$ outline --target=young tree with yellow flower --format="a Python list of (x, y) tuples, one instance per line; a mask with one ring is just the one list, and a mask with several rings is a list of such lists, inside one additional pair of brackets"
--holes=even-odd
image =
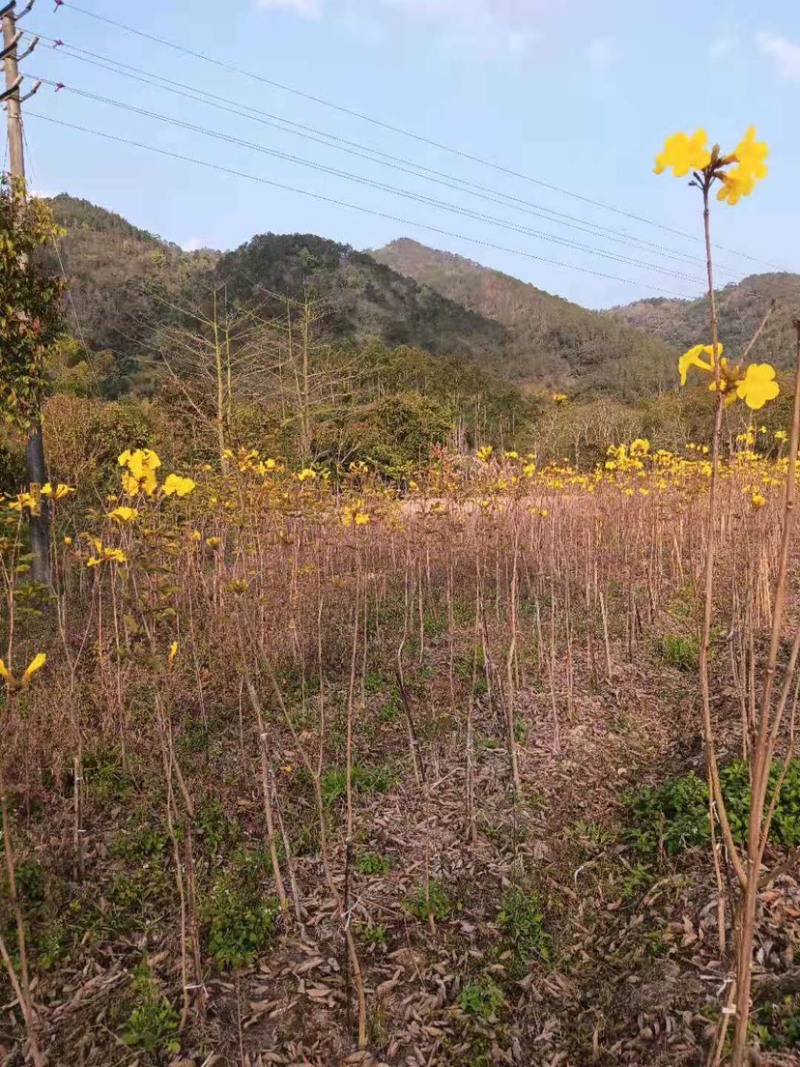
[[(719, 821), (724, 846), (738, 886), (735, 928), (735, 986), (730, 1004), (735, 1004), (734, 1067), (743, 1067), (749, 1062), (748, 1039), (754, 936), (764, 853), (778, 795), (768, 798), (770, 773), (800, 651), (800, 630), (796, 639), (779, 697), (774, 699), (777, 662), (786, 600), (789, 549), (794, 524), (795, 476), (800, 425), (800, 324), (796, 324), (798, 335), (797, 373), (779, 567), (776, 582), (769, 653), (765, 669), (756, 729), (749, 748), (751, 795), (746, 844), (740, 850), (733, 837), (720, 782), (715, 734), (712, 720), (709, 657), (712, 636), (720, 446), (724, 409), (741, 400), (750, 410), (759, 410), (780, 394), (774, 368), (769, 364), (747, 364), (747, 358), (773, 308), (768, 309), (758, 330), (738, 361), (726, 357), (719, 335), (710, 234), (710, 195), (716, 188), (716, 200), (733, 206), (752, 194), (758, 182), (767, 176), (767, 144), (757, 141), (755, 128), (750, 126), (733, 153), (724, 154), (718, 145), (708, 148), (706, 131), (669, 136), (656, 160), (656, 174), (671, 169), (676, 178), (691, 175), (690, 186), (701, 189), (706, 247), (711, 344), (697, 344), (682, 355), (678, 367), (682, 386), (693, 369), (709, 376), (709, 390), (715, 394), (715, 417), (711, 454), (711, 470), (704, 577), (704, 603), (699, 662), (704, 732), (712, 809), (709, 818)], [(721, 1062), (730, 1014), (723, 1013), (713, 1057), (715, 1065)], [(754, 507), (762, 506), (763, 496), (756, 492), (751, 499)], [(724, 952), (725, 930), (721, 923), (720, 940)]]

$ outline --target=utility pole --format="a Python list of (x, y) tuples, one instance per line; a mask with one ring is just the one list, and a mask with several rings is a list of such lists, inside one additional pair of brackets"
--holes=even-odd
[[(11, 0), (0, 11), (3, 33), (3, 49), (0, 54), (4, 62), (6, 86), (5, 91), (0, 97), (5, 102), (7, 113), (10, 172), (13, 185), (13, 194), (24, 206), (26, 196), (22, 104), (38, 90), (39, 82), (24, 98), (19, 90), (23, 80), (19, 72), (19, 61), (31, 54), (38, 42), (37, 37), (21, 56), (18, 48), (22, 35), (17, 28), (17, 22), (32, 10), (35, 0), (31, 0), (21, 12), (16, 13), (16, 0)], [(35, 581), (49, 584), (51, 579), (49, 502), (41, 494), (41, 488), (46, 480), (46, 472), (41, 417), (41, 412), (35, 412), (26, 447), (26, 469), (29, 492), (36, 503), (30, 517), (30, 532), (32, 559), (32, 576)]]

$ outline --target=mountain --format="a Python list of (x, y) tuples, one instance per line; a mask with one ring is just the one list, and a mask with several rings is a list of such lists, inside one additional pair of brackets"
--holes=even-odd
[[(800, 313), (800, 275), (785, 272), (753, 275), (720, 290), (717, 295), (717, 302), (721, 339), (734, 359), (742, 352), (754, 335), (774, 298), (776, 305), (759, 340), (754, 347), (749, 359), (753, 361), (767, 361), (785, 369), (794, 365), (796, 337), (792, 322)], [(708, 302), (706, 298), (697, 300), (648, 299), (612, 309), (609, 314), (625, 325), (654, 334), (683, 351), (696, 344), (710, 341)]]
[(631, 399), (674, 384), (675, 350), (671, 345), (599, 312), (591, 311), (509, 276), (453, 254), (435, 250), (408, 239), (400, 239), (372, 253), (375, 259), (484, 317), (499, 323), (507, 330), (508, 344), (507, 364), (510, 375), (520, 383), (587, 392), (604, 392)]
[(49, 200), (55, 219), (66, 233), (47, 257), (53, 270), (63, 270), (70, 282), (70, 297), (67, 316), (68, 327), (91, 351), (113, 353), (116, 373), (111, 386), (112, 393), (126, 392), (136, 384), (139, 357), (147, 352), (158, 326), (174, 315), (168, 304), (176, 302), (213, 268), (218, 254), (211, 252), (186, 253), (179, 247), (134, 226), (120, 216), (83, 200), (62, 194)]
[(409, 345), (439, 356), (449, 355), (473, 360), (492, 370), (504, 373), (507, 356), (507, 336), (503, 326), (398, 273), (364, 253), (313, 235), (285, 235), (265, 234), (221, 257), (216, 266), (215, 279), (226, 284), (230, 298), (258, 306), (263, 315), (278, 314), (283, 298), (301, 302), (306, 296), (322, 307), (325, 328), (334, 341), (355, 340), (377, 337), (390, 347)]

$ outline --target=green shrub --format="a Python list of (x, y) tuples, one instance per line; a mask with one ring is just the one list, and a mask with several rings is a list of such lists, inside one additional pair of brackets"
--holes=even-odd
[[(655, 787), (646, 787), (626, 800), (627, 816), (626, 838), (629, 844), (646, 853), (654, 853), (661, 847), (670, 855), (686, 848), (705, 845), (709, 839), (707, 783), (693, 772)], [(800, 760), (794, 758), (790, 763), (781, 790), (770, 832), (770, 840), (779, 847), (790, 848), (800, 845)], [(719, 772), (733, 837), (742, 844), (746, 837), (751, 794), (747, 764), (740, 760), (729, 764)], [(777, 786), (782, 764), (776, 761), (771, 767), (768, 805)]]
[[(352, 785), (354, 791), (365, 794), (387, 792), (395, 780), (395, 772), (388, 763), (377, 767), (366, 767), (354, 766), (352, 770)], [(328, 772), (322, 779), (321, 786), (324, 801), (326, 805), (331, 806), (346, 796), (347, 782), (347, 771), (341, 767)]]

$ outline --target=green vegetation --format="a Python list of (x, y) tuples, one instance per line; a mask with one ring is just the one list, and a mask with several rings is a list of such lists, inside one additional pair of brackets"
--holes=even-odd
[[(628, 798), (626, 836), (629, 843), (644, 853), (654, 853), (661, 849), (670, 855), (687, 848), (705, 845), (710, 837), (708, 817), (708, 788), (706, 782), (692, 772), (654, 787), (647, 787)], [(771, 840), (780, 847), (791, 848), (800, 844), (800, 760), (794, 758), (790, 763), (780, 793), (771, 830)], [(750, 786), (746, 764), (742, 761), (736, 761), (721, 769), (722, 786), (734, 838), (741, 842), (745, 836), (750, 798)], [(769, 798), (776, 788), (780, 773), (780, 767), (777, 762), (771, 767)]]
[(505, 935), (512, 944), (519, 959), (524, 960), (537, 959), (547, 962), (550, 957), (551, 939), (545, 928), (544, 912), (539, 894), (535, 891), (526, 892), (517, 886), (511, 886), (505, 891), (498, 916), (498, 924)]
[(699, 660), (699, 642), (697, 636), (687, 636), (672, 634), (667, 634), (662, 639), (660, 645), (661, 654), (666, 663), (682, 671), (689, 672), (697, 670)]
[(501, 989), (489, 977), (480, 982), (469, 984), (464, 987), (458, 999), (459, 1006), (469, 1015), (476, 1016), (488, 1021), (494, 1021), (505, 1004), (505, 997)]
[(278, 902), (273, 898), (264, 899), (259, 893), (233, 885), (234, 877), (220, 879), (213, 888), (205, 903), (204, 916), (207, 927), (208, 952), (220, 969), (235, 969), (249, 965), (267, 945), (275, 932), (279, 913)]
[(181, 1047), (178, 1033), (179, 1015), (172, 1003), (160, 994), (148, 965), (144, 963), (135, 970), (133, 983), (134, 1005), (122, 1036), (123, 1042), (130, 1047), (146, 1054), (157, 1064), (164, 1063), (169, 1055), (177, 1053)]

